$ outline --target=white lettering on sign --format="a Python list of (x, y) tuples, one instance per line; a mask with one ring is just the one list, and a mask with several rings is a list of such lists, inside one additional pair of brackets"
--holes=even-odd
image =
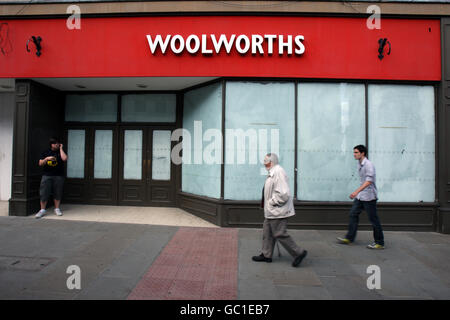
[[(302, 55), (305, 51), (305, 47), (303, 43), (304, 39), (304, 35), (286, 35), (288, 36), (280, 35), (266, 34), (264, 35), (254, 34), (250, 36), (244, 35), (238, 35), (233, 34), (229, 36), (222, 34), (217, 38), (214, 34), (209, 35), (203, 34), (200, 36), (192, 34), (185, 38), (179, 34), (175, 35), (166, 35), (164, 39), (161, 35), (146, 35), (151, 54), (155, 54), (159, 49), (164, 55), (169, 49), (175, 54), (180, 54), (185, 50), (191, 54), (196, 54), (200, 52), (204, 55), (210, 55), (214, 53), (218, 54), (223, 48), (229, 55), (233, 48), (240, 54), (244, 55), (249, 52), (253, 55), (263, 55), (265, 54), (272, 55), (274, 50), (274, 44), (278, 42), (278, 55), (286, 55)], [(267, 52), (265, 52), (265, 45), (267, 48)]]

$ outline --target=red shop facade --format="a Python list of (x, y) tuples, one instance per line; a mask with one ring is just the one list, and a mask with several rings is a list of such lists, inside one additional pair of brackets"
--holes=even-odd
[[(367, 16), (252, 14), (87, 15), (81, 17), (79, 28), (70, 27), (67, 17), (55, 16), (16, 18), (5, 16), (0, 18), (8, 43), (0, 57), (0, 78), (15, 80), (10, 215), (29, 215), (38, 210), (40, 169), (35, 163), (51, 135), (62, 137), (69, 156), (63, 203), (179, 207), (222, 227), (259, 227), (263, 219), (258, 200), (264, 179), (259, 155), (268, 149), (259, 139), (267, 134), (270, 147), (279, 153), (281, 164), (288, 173), (297, 215), (289, 221), (292, 228), (345, 229), (351, 202), (348, 196), (357, 186), (356, 164), (352, 157), (352, 146), (365, 143), (376, 167), (380, 218), (385, 229), (450, 232), (449, 144), (450, 96), (449, 20), (445, 17), (383, 16), (380, 29), (369, 28)], [(243, 147), (238, 146), (237, 132), (244, 132)], [(182, 163), (173, 160), (181, 148), (183, 157)], [(363, 229), (371, 224), (362, 216)]]

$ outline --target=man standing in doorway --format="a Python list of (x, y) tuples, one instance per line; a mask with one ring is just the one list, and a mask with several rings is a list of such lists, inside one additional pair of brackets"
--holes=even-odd
[(50, 148), (42, 153), (39, 162), (39, 166), (43, 167), (43, 173), (40, 186), (40, 204), (41, 210), (36, 214), (35, 218), (42, 218), (46, 213), (46, 208), (47, 202), (51, 194), (53, 195), (56, 216), (62, 216), (62, 213), (60, 209), (60, 204), (62, 196), (64, 180), (64, 162), (66, 162), (68, 158), (63, 149), (63, 145), (59, 143), (59, 140), (55, 138), (51, 138), (49, 141)]
[(272, 257), (276, 241), (279, 241), (282, 245), (294, 258), (292, 266), (298, 267), (307, 254), (307, 250), (302, 250), (293, 240), (287, 232), (287, 218), (295, 215), (292, 196), (290, 192), (287, 174), (284, 170), (278, 163), (278, 157), (275, 153), (270, 153), (265, 156), (264, 161), (265, 168), (269, 172), (264, 185), (262, 203), (265, 218), (263, 226), (263, 240), (262, 253), (258, 256), (251, 257), (253, 261), (262, 262), (272, 262)]
[(377, 200), (376, 173), (374, 165), (367, 158), (367, 148), (363, 145), (359, 145), (354, 147), (353, 153), (356, 160), (358, 160), (358, 169), (361, 186), (353, 192), (349, 197), (354, 200), (350, 213), (350, 218), (347, 235), (343, 238), (339, 237), (337, 239), (340, 244), (350, 244), (355, 240), (359, 221), (359, 215), (363, 209), (367, 212), (368, 216), (373, 228), (374, 243), (367, 246), (370, 249), (384, 249), (384, 236), (377, 212), (376, 204)]

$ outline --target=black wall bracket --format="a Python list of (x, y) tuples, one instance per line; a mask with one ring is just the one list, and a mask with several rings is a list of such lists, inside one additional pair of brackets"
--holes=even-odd
[(35, 44), (36, 50), (36, 54), (39, 58), (40, 57), (42, 48), (41, 45), (42, 38), (39, 35), (38, 37), (32, 36), (27, 42), (26, 46), (27, 52), (30, 52), (29, 46), (29, 42), (31, 41)]
[(391, 45), (387, 38), (380, 38), (378, 41), (379, 46), (378, 51), (379, 54), (378, 57), (381, 61), (382, 60), (384, 56), (384, 49), (387, 43), (389, 45), (389, 49), (387, 53), (385, 54), (390, 55), (391, 49)]

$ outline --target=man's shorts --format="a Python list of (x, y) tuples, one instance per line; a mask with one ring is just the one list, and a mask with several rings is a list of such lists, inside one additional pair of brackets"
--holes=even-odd
[(62, 176), (48, 176), (44, 175), (41, 180), (40, 187), (40, 201), (44, 202), (49, 200), (50, 195), (53, 195), (54, 200), (61, 200), (62, 198), (63, 189), (64, 181), (65, 178)]

